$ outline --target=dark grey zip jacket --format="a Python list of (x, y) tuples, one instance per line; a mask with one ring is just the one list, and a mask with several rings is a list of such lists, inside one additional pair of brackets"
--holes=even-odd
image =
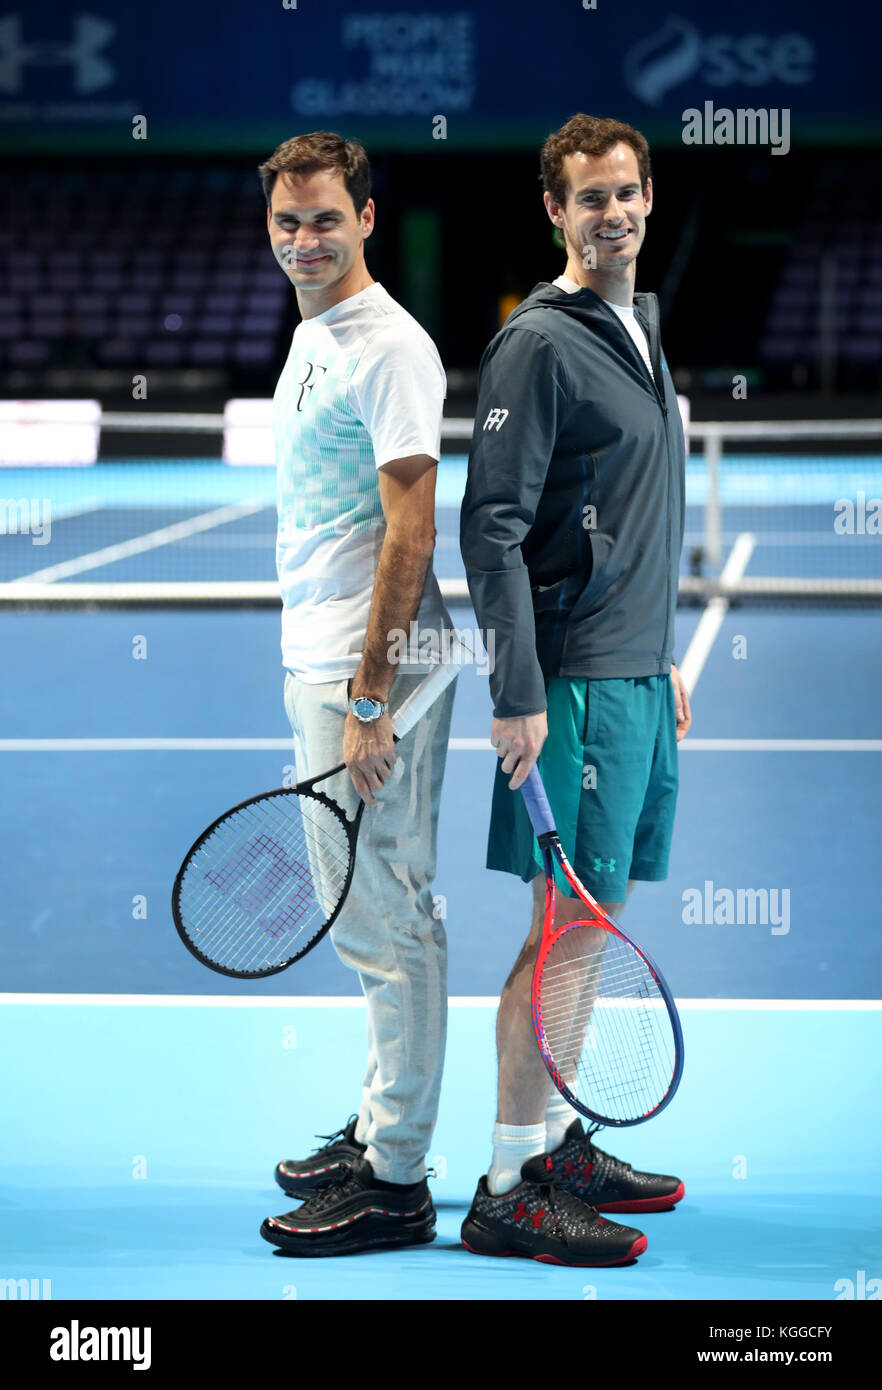
[(543, 282), (513, 312), (483, 353), (479, 371), (478, 400), (460, 528), (461, 549), (478, 624), (495, 642), (490, 682), (496, 717), (515, 717), (546, 709), (544, 676), (611, 678), (663, 674), (670, 671), (684, 513), (684, 439), (675, 391), (660, 343), (657, 300), (654, 294), (634, 294), (636, 316), (648, 334), (655, 386), (625, 326), (598, 295), (587, 288), (573, 294)]

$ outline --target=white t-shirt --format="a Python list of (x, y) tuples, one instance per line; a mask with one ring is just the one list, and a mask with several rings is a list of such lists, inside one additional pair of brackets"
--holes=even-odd
[[(422, 454), (438, 459), (446, 379), (435, 345), (419, 324), (376, 282), (322, 313), (298, 324), (274, 395), (273, 426), (277, 466), (278, 528), (276, 559), (283, 600), (282, 643), (283, 665), (308, 684), (354, 677), (362, 659), (377, 563), (386, 529), (376, 470), (393, 459)], [(398, 643), (399, 662), (396, 669), (405, 674), (424, 673), (430, 634), (452, 625), (431, 565), (414, 626)]]
[[(637, 347), (653, 381), (654, 377), (645, 331), (636, 319), (635, 309), (631, 306), (623, 306), (604, 299), (605, 303), (617, 314)], [(553, 284), (569, 293), (574, 293), (584, 288), (564, 274), (554, 279)]]

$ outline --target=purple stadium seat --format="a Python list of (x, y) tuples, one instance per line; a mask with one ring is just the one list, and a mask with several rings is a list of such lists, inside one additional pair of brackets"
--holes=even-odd
[(273, 352), (273, 339), (248, 339), (237, 342), (234, 354), (236, 360), (240, 362), (263, 363), (271, 359)]
[(280, 280), (279, 293), (273, 293), (260, 291), (247, 294), (246, 303), (248, 311), (254, 313), (266, 312), (275, 315), (283, 309), (286, 301), (285, 286)]
[(142, 314), (117, 314), (111, 330), (117, 337), (140, 340), (149, 335), (156, 327), (156, 319)]
[(860, 337), (856, 336), (846, 339), (842, 348), (842, 356), (849, 360), (865, 364), (878, 363), (882, 366), (882, 337), (873, 336)]
[(118, 363), (130, 363), (138, 354), (135, 343), (132, 339), (124, 338), (113, 338), (104, 340), (99, 346), (97, 350), (99, 361), (106, 365), (114, 365)]
[(256, 315), (246, 315), (239, 321), (239, 332), (250, 337), (266, 337), (273, 332), (276, 325), (276, 314), (258, 314)]
[(91, 338), (97, 338), (105, 336), (109, 330), (112, 323), (108, 314), (99, 315), (76, 316), (76, 336)]
[(78, 294), (73, 296), (73, 307), (77, 315), (86, 314), (106, 313), (107, 303), (105, 296), (101, 295)]
[(96, 293), (115, 297), (127, 291), (129, 287), (128, 277), (119, 272), (113, 272), (101, 270), (93, 270), (85, 284), (86, 293)]
[(153, 365), (177, 365), (181, 363), (184, 357), (184, 347), (182, 343), (171, 341), (158, 341), (154, 340), (146, 345), (144, 356), (147, 363)]
[(227, 336), (232, 334), (234, 330), (234, 315), (205, 314), (197, 322), (195, 326), (196, 330), (200, 335), (219, 336)]
[(190, 347), (190, 359), (195, 363), (200, 364), (219, 363), (226, 360), (229, 349), (228, 340), (221, 338), (208, 340), (195, 340)]
[(192, 313), (196, 302), (196, 296), (192, 294), (176, 294), (161, 294), (159, 301), (159, 310), (162, 315), (176, 313), (183, 316)]
[(147, 294), (152, 295), (162, 290), (165, 286), (165, 278), (160, 272), (152, 271), (146, 271), (136, 268), (128, 277), (128, 286), (131, 291), (137, 294)]
[(120, 296), (116, 303), (117, 309), (124, 314), (143, 314), (148, 312), (152, 305), (152, 296), (145, 294), (125, 294)]
[(799, 349), (800, 339), (796, 337), (780, 337), (770, 336), (763, 339), (760, 345), (760, 354), (763, 359), (772, 362), (784, 362), (795, 358)]
[(227, 314), (233, 313), (240, 304), (240, 295), (228, 293), (210, 293), (203, 300), (205, 310), (210, 313)]
[(195, 271), (175, 271), (168, 279), (167, 286), (169, 293), (176, 295), (181, 294), (195, 294), (202, 290), (204, 283), (204, 275)]
[(14, 366), (21, 366), (36, 367), (45, 365), (48, 361), (49, 355), (49, 345), (45, 342), (26, 340), (21, 340), (16, 343), (10, 344), (9, 359)]
[[(68, 328), (68, 320), (63, 316), (35, 315), (30, 320), (29, 330), (34, 337), (42, 339), (65, 336)], [(83, 325), (79, 324), (80, 332), (85, 331)]]

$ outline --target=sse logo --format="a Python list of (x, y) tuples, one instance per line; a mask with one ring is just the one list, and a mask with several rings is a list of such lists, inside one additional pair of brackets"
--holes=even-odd
[(723, 87), (738, 83), (758, 87), (775, 80), (796, 86), (813, 80), (814, 44), (803, 34), (790, 33), (772, 37), (756, 33), (737, 36), (718, 34), (704, 37), (695, 25), (680, 16), (670, 16), (659, 30), (639, 41), (627, 54), (624, 61), (624, 77), (631, 91), (649, 105), (656, 107), (671, 89), (696, 76), (710, 86)]

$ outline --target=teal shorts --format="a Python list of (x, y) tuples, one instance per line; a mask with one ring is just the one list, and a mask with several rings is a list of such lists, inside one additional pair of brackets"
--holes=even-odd
[[(556, 677), (546, 680), (548, 735), (537, 763), (564, 851), (578, 876), (597, 901), (609, 903), (625, 902), (628, 879), (662, 880), (667, 874), (678, 788), (678, 762), (674, 690), (670, 675), (596, 680)], [(526, 882), (543, 872), (540, 852), (520, 792), (509, 791), (510, 773), (502, 773), (499, 759), (494, 785), (486, 867), (516, 874)], [(557, 881), (565, 893), (567, 888), (558, 872)]]

